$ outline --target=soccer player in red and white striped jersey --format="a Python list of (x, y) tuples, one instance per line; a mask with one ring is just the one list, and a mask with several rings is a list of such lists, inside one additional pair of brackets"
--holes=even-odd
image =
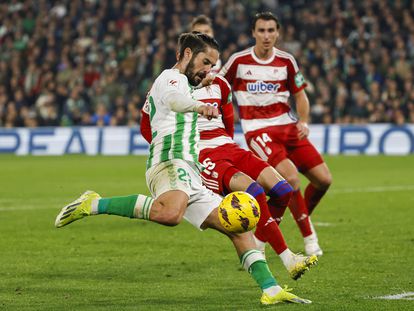
[[(293, 56), (274, 47), (279, 34), (280, 25), (278, 20), (271, 12), (257, 13), (253, 21), (252, 34), (256, 41), (255, 46), (234, 54), (229, 59), (220, 72), (231, 84), (239, 109), (242, 128), (249, 147), (257, 156), (266, 161), (285, 177), (295, 190), (289, 206), (305, 240), (305, 253), (322, 255), (322, 251), (319, 246), (317, 236), (308, 216), (319, 202), (331, 184), (331, 173), (320, 155), (307, 138), (309, 131), (308, 126), (309, 102), (305, 92), (306, 83)], [(298, 170), (306, 176), (310, 182), (305, 191), (305, 199), (301, 194)], [(293, 115), (289, 102), (291, 93), (295, 99), (297, 116)], [(275, 213), (273, 218), (280, 218), (280, 213)], [(270, 209), (274, 211), (282, 213), (281, 209)]]

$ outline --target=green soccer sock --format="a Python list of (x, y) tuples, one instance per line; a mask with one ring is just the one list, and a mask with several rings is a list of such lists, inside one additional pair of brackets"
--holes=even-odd
[(150, 212), (152, 205), (154, 200), (150, 197), (138, 194), (139, 195), (133, 195), (127, 196), (106, 198), (102, 198), (99, 200), (97, 209), (99, 214), (107, 214), (133, 218), (137, 218), (149, 220)]
[(242, 264), (245, 269), (249, 272), (252, 277), (260, 287), (263, 290), (277, 285), (277, 281), (273, 276), (268, 266), (263, 254), (259, 251), (255, 250), (249, 250), (242, 254), (240, 258)]

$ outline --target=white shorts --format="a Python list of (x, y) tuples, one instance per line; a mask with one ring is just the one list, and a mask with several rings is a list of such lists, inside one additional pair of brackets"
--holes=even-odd
[(188, 205), (184, 217), (188, 222), (201, 230), (201, 225), (209, 215), (220, 203), (222, 198), (205, 187), (202, 183), (200, 175), (195, 164), (181, 159), (172, 159), (149, 168), (146, 173), (146, 178), (148, 187), (152, 195), (155, 199), (165, 192), (172, 190), (180, 190), (186, 193), (189, 198)]

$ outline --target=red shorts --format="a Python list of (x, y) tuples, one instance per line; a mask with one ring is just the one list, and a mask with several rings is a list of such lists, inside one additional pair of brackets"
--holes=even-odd
[(219, 194), (224, 195), (232, 191), (228, 188), (231, 177), (236, 173), (241, 172), (249, 176), (254, 180), (256, 180), (260, 174), (269, 164), (263, 161), (251, 152), (244, 149), (235, 144), (226, 144), (220, 147), (203, 149), (200, 153), (199, 158), (200, 163), (205, 167), (204, 171), (201, 173), (201, 177), (206, 187)]
[(295, 123), (270, 127), (247, 133), (246, 136), (246, 140), (249, 147), (257, 156), (266, 161), (275, 168), (284, 159), (289, 158), (296, 166), (300, 172), (305, 172), (318, 165), (324, 162), (320, 154), (307, 138), (299, 140), (298, 135), (298, 131)]

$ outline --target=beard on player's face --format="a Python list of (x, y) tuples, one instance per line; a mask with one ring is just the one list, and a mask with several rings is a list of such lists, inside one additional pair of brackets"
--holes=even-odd
[(195, 86), (199, 85), (204, 78), (206, 77), (207, 73), (204, 71), (195, 72), (195, 59), (196, 55), (193, 55), (193, 56), (188, 64), (184, 74), (186, 75), (190, 84), (190, 85)]

